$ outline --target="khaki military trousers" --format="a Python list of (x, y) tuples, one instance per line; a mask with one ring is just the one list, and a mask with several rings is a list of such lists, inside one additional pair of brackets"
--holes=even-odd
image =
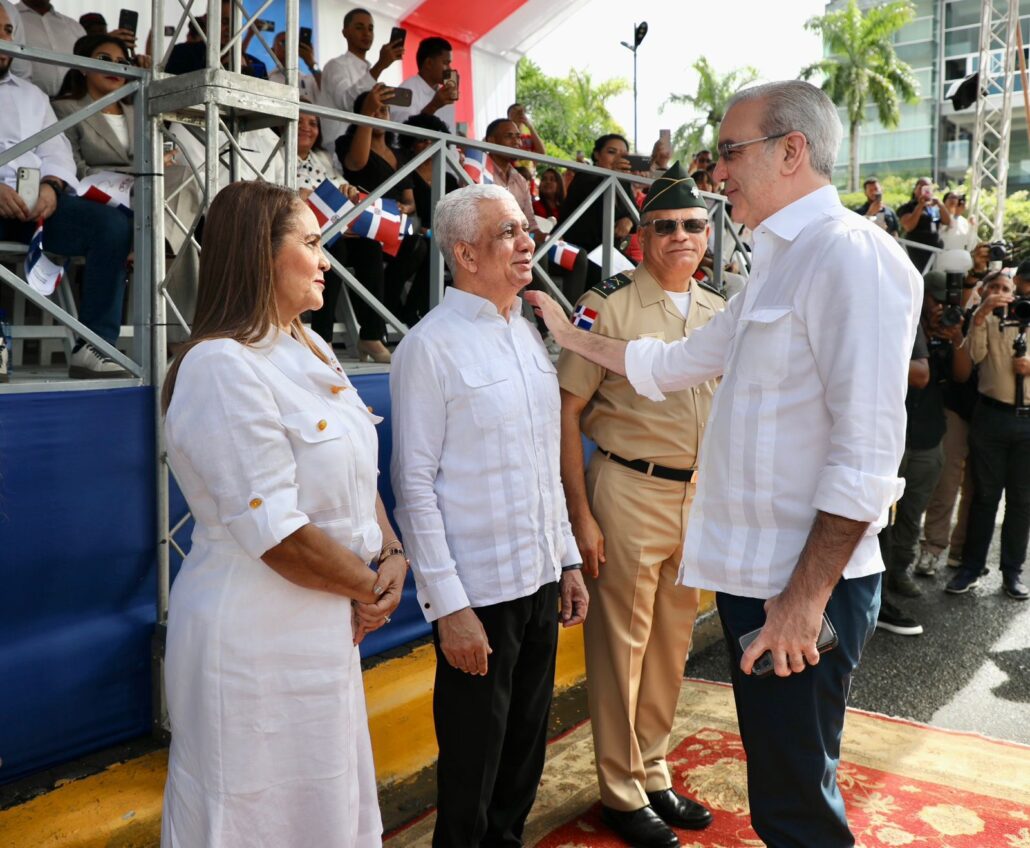
[(602, 804), (625, 812), (649, 805), (646, 793), (667, 789), (672, 785), (666, 755), (700, 592), (676, 584), (688, 511), (694, 495), (694, 484), (652, 478), (618, 464), (596, 451), (586, 472), (587, 491), (592, 511), (605, 536), (606, 563), (601, 565), (598, 580), (588, 580), (591, 603), (584, 629), (588, 697)]

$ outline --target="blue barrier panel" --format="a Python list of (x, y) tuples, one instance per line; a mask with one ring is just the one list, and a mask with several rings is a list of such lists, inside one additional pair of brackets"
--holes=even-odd
[(150, 723), (150, 641), (153, 630), (155, 589), (154, 544), (156, 533), (154, 494), (153, 394), (149, 387), (111, 390), (0, 396), (0, 754), (0, 783), (147, 731)]

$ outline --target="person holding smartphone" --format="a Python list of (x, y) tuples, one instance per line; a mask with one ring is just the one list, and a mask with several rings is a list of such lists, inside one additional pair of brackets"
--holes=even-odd
[(411, 103), (407, 106), (395, 106), (391, 108), (394, 121), (403, 122), (413, 114), (435, 115), (446, 124), (450, 133), (456, 133), (455, 103), (459, 98), (459, 78), (457, 72), (451, 68), (452, 60), (452, 45), (443, 38), (429, 37), (420, 42), (416, 56), (418, 73), (405, 80), (398, 88), (411, 90)]
[[(926, 176), (917, 180), (912, 193), (912, 198), (896, 211), (907, 240), (934, 247), (942, 247), (940, 235), (942, 226), (948, 226), (951, 222), (951, 214), (945, 205), (941, 203), (935, 195), (932, 180)], [(907, 252), (920, 273), (925, 273), (932, 253), (909, 245)]]
[(891, 235), (897, 238), (900, 232), (900, 226), (896, 212), (883, 202), (883, 192), (881, 183), (877, 178), (871, 177), (865, 180), (863, 187), (866, 198), (866, 203), (856, 209), (856, 213), (868, 218)]
[[(298, 87), (301, 98), (313, 103), (317, 101), (322, 73), (318, 67), (312, 43), (308, 40), (298, 42), (298, 55), (311, 72), (307, 74), (298, 71)], [(280, 66), (269, 72), (268, 77), (270, 81), (285, 84), (286, 80), (285, 70), (286, 58), (285, 48), (286, 42), (286, 31), (281, 31), (275, 35), (272, 47), (272, 52)]]
[[(404, 42), (400, 39), (392, 40), (381, 47), (378, 59), (375, 64), (371, 64), (366, 57), (374, 42), (374, 22), (370, 13), (361, 7), (350, 10), (344, 17), (342, 33), (347, 43), (347, 52), (328, 61), (323, 71), (316, 102), (321, 106), (352, 112), (357, 95), (372, 88), (386, 69), (404, 57)], [(348, 122), (324, 119), (322, 123), (323, 148), (333, 152), (336, 140), (347, 130)]]

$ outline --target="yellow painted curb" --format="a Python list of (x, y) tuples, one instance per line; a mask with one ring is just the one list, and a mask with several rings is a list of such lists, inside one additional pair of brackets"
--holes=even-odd
[(103, 772), (81, 780), (70, 782), (24, 804), (0, 812), (0, 845), (4, 848), (149, 848), (158, 844), (162, 800), (167, 764), (167, 750), (161, 750), (127, 762), (114, 765)]

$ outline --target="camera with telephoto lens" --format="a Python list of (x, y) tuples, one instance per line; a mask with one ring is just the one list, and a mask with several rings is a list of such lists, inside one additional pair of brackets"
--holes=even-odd
[(972, 257), (968, 251), (960, 250), (945, 250), (940, 253), (937, 259), (936, 269), (945, 274), (945, 300), (939, 322), (942, 327), (951, 327), (961, 325), (966, 317), (961, 305), (964, 277), (973, 266)]
[(991, 312), (1006, 324), (1013, 326), (1021, 326), (1025, 327), (1030, 326), (1030, 297), (1019, 297), (1009, 303), (1007, 308), (1003, 306), (998, 307)]
[(1009, 243), (1003, 240), (989, 243), (988, 247), (989, 257), (989, 266), (990, 270), (997, 270), (1010, 263), (1009, 257), (1013, 246)]

